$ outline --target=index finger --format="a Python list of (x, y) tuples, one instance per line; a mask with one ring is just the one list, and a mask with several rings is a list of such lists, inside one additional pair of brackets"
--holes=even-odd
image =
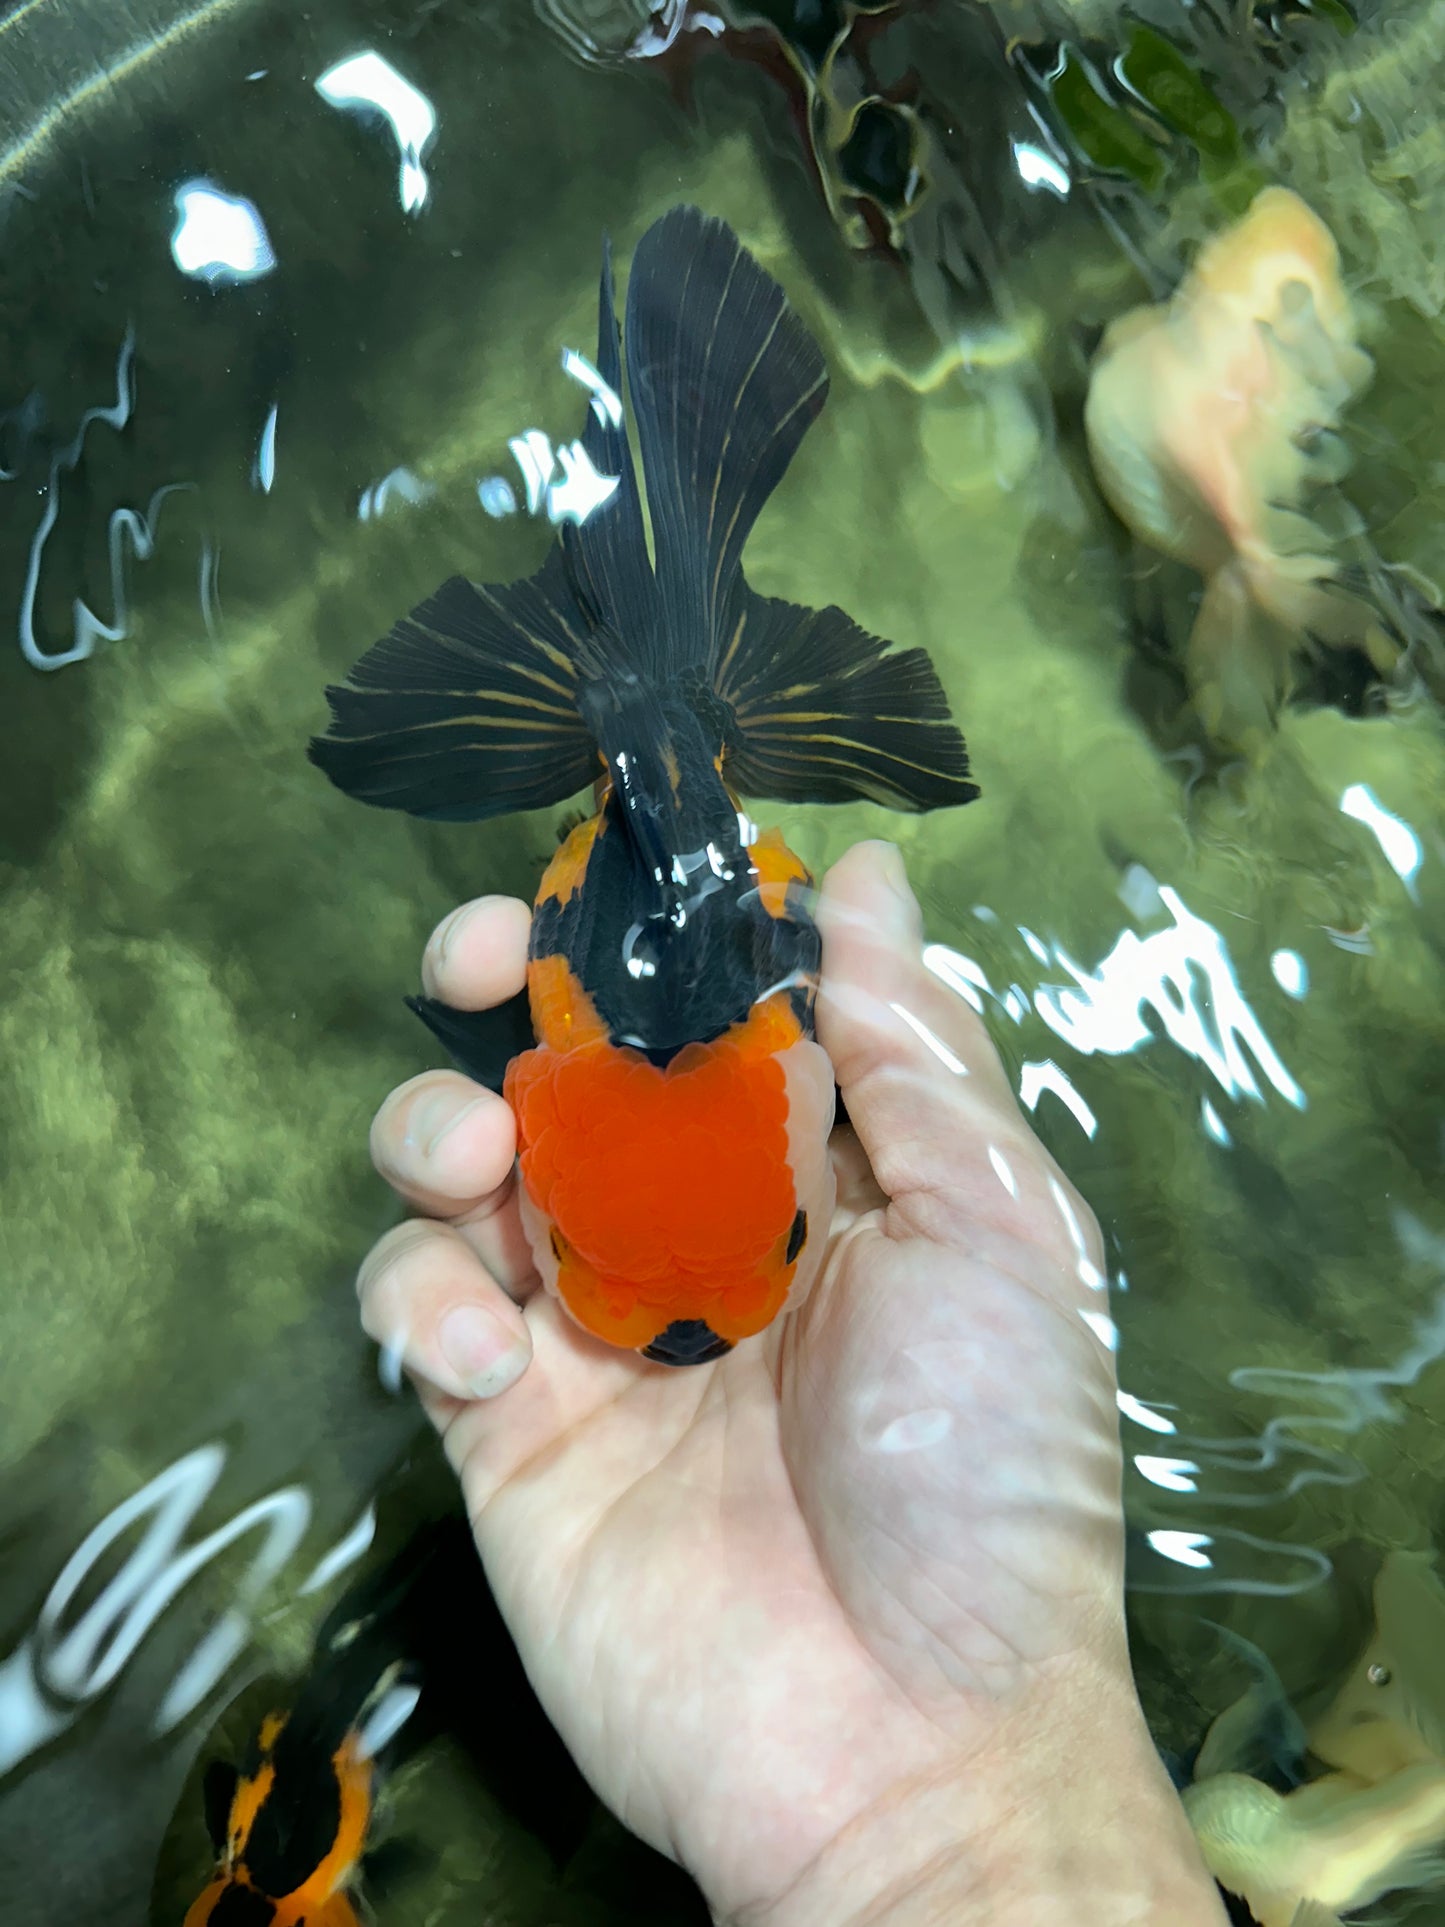
[(451, 912), (434, 930), (423, 953), (421, 975), (426, 992), (457, 1009), (477, 1012), (503, 1003), (522, 989), (525, 979), (531, 912), (522, 900), (490, 894), (471, 901)]

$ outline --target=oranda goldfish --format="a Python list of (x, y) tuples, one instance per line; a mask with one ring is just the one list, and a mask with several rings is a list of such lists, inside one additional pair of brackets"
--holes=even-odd
[(1110, 324), (1094, 362), (1084, 416), (1090, 454), (1101, 488), (1119, 517), (1143, 542), (1199, 571), (1206, 583), (1187, 649), (1187, 677), (1203, 722), (1221, 740), (1243, 746), (1267, 731), (1288, 684), (1290, 655), (1308, 641), (1359, 648), (1382, 674), (1399, 653), (1372, 609), (1341, 586), (1329, 539), (1304, 508), (1309, 488), (1343, 473), (1343, 448), (1337, 430), (1343, 409), (1371, 378), (1373, 362), (1361, 347), (1334, 240), (1318, 216), (1287, 188), (1261, 191), (1242, 220), (1211, 238), (1169, 302), (1134, 310)]
[(329, 1654), (302, 1686), (290, 1707), (265, 1716), (238, 1771), (216, 1762), (205, 1782), (207, 1818), (218, 1857), (213, 1877), (186, 1913), (184, 1927), (362, 1927), (351, 1893), (369, 1838), (376, 1786), (377, 1755), (416, 1699), (397, 1662), (377, 1675), (362, 1653), (359, 1679), (355, 1655)]
[[(1260, 1927), (1338, 1927), (1339, 1918), (1393, 1890), (1437, 1883), (1445, 1874), (1445, 1590), (1425, 1555), (1393, 1551), (1384, 1561), (1374, 1585), (1375, 1624), (1365, 1649), (1333, 1698), (1303, 1736), (1310, 1755), (1334, 1769), (1283, 1794), (1244, 1772), (1213, 1770), (1253, 1751), (1281, 1721), (1281, 1707), (1257, 1695), (1254, 1710), (1267, 1713), (1264, 1729), (1247, 1732), (1250, 1696), (1216, 1720), (1195, 1764), (1195, 1783), (1182, 1796), (1207, 1864), (1223, 1887), (1246, 1900)], [(1289, 1735), (1288, 1758), (1296, 1758), (1299, 1729), (1286, 1703), (1282, 1710)]]
[(524, 1218), (542, 1277), (587, 1332), (670, 1365), (700, 1364), (767, 1326), (817, 1269), (834, 1200), (827, 1141), (835, 1107), (831, 1068), (813, 1033), (820, 938), (808, 910), (809, 873), (776, 831), (760, 832), (737, 802), (739, 794), (797, 803), (872, 799), (908, 811), (963, 804), (976, 797), (964, 743), (925, 652), (892, 649), (833, 607), (815, 611), (753, 592), (740, 569), (746, 537), (827, 396), (823, 356), (778, 289), (721, 221), (677, 207), (646, 231), (634, 254), (624, 312), (628, 398), (640, 447), (654, 560), (620, 404), (623, 370), (608, 251), (601, 276), (597, 368), (609, 392), (591, 405), (582, 448), (617, 489), (582, 523), (567, 523), (539, 573), (505, 587), (452, 578), (359, 660), (346, 685), (328, 690), (332, 727), (310, 755), (342, 790), (372, 804), (453, 821), (556, 805), (595, 781), (596, 812), (563, 841), (541, 879), (531, 928), (526, 1020), (516, 1006), (481, 1015), (414, 1003), (466, 1072), (504, 1093), (516, 1113)]
[(214, 1875), (185, 1915), (184, 1927), (363, 1927), (358, 1897), (363, 1865), (373, 1854), (377, 1801), (387, 1776), (437, 1730), (441, 1713), (456, 1703), (455, 1673), (472, 1651), (478, 1630), (500, 1632), (465, 1516), (449, 1514), (422, 1523), (388, 1560), (364, 1569), (325, 1618), (316, 1636), (312, 1661), (304, 1677), (261, 1718), (238, 1763), (214, 1759), (202, 1781), (206, 1822), (216, 1856)]
[(1388, 1891), (1437, 1879), (1445, 1865), (1445, 1767), (1422, 1764), (1373, 1786), (1345, 1773), (1331, 1773), (1284, 1796), (1248, 1776), (1228, 1773), (1198, 1781), (1183, 1794), (1184, 1805), (1207, 1866), (1222, 1886), (1245, 1899), (1262, 1927), (1339, 1927), (1340, 1915), (1364, 1906)]

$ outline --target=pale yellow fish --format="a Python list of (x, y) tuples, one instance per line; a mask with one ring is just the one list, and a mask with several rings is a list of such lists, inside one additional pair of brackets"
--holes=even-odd
[(1411, 1767), (1374, 1786), (1346, 1773), (1330, 1774), (1285, 1796), (1242, 1774), (1222, 1774), (1194, 1783), (1182, 1797), (1207, 1866), (1223, 1887), (1245, 1899), (1261, 1927), (1321, 1927), (1399, 1887), (1421, 1885), (1445, 1872), (1445, 1767), (1432, 1764)]
[(1384, 1560), (1373, 1588), (1375, 1623), (1369, 1642), (1335, 1698), (1308, 1730), (1308, 1749), (1318, 1759), (1370, 1782), (1381, 1782), (1407, 1768), (1423, 1764), (1445, 1765), (1445, 1590), (1428, 1555), (1395, 1551)]
[(1311, 486), (1341, 475), (1346, 462), (1337, 429), (1344, 406), (1368, 383), (1374, 364), (1360, 345), (1334, 239), (1299, 196), (1275, 186), (1259, 194), (1242, 220), (1211, 238), (1169, 302), (1126, 313), (1107, 330), (1094, 363), (1084, 417), (1091, 456), (1101, 488), (1116, 512), (1143, 542), (1201, 572), (1206, 586), (1187, 649), (1187, 673), (1200, 718), (1218, 738), (1243, 746), (1268, 731), (1288, 684), (1290, 657), (1309, 635), (1324, 643), (1361, 646), (1383, 672), (1397, 653), (1371, 609), (1339, 586), (1328, 539), (1303, 506)]

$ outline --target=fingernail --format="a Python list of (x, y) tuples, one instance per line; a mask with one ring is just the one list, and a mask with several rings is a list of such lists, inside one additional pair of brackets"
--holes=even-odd
[(423, 954), (421, 973), (424, 987), (429, 994), (437, 994), (438, 976), (460, 932), (478, 906), (477, 901), (459, 907), (451, 912), (434, 931)]
[(877, 843), (879, 855), (879, 867), (888, 882), (900, 895), (911, 896), (905, 862), (900, 849), (894, 842), (880, 839)]
[(442, 1357), (477, 1399), (494, 1396), (515, 1382), (528, 1362), (529, 1350), (488, 1313), (477, 1306), (463, 1305), (448, 1311), (438, 1328), (437, 1341)]
[(447, 1090), (441, 1090), (419, 1097), (409, 1110), (404, 1141), (407, 1148), (427, 1158), (434, 1155), (442, 1141), (470, 1114), (486, 1103), (486, 1099), (472, 1098)]

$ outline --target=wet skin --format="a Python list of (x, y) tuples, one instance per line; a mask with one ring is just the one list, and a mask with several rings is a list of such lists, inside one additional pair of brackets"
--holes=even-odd
[[(924, 1920), (943, 1865), (952, 1905), (979, 1900), (1001, 1883), (1082, 1877), (1102, 1898), (1128, 1840), (1174, 1854), (1187, 1898), (1170, 1917), (1180, 1924), (1222, 1920), (1133, 1695), (1123, 1628), (1121, 1482), (1112, 1356), (1080, 1314), (1106, 1312), (1102, 1249), (1092, 1216), (1028, 1128), (979, 1018), (922, 967), (919, 917), (895, 850), (859, 845), (828, 873), (818, 908), (824, 956), (817, 1020), (852, 1124), (832, 1140), (840, 1190), (823, 1273), (804, 1308), (715, 1363), (673, 1372), (589, 1339), (539, 1286), (516, 1210), (511, 1111), (455, 1072), (426, 1072), (386, 1099), (371, 1132), (377, 1168), (419, 1213), (375, 1246), (358, 1279), (366, 1329), (401, 1351), (461, 1478), (488, 1573), (542, 1700), (585, 1773), (629, 1826), (692, 1870), (720, 1920), (755, 1923)], [(490, 897), (456, 911), (433, 935), (422, 968), (428, 991), (463, 1009), (499, 1003), (523, 982), (529, 913), (521, 903)], [(1099, 1866), (1052, 1867), (1038, 1798), (1045, 1785), (1082, 1840), (1102, 1842)], [(949, 1068), (897, 1009), (909, 1011), (964, 1068)]]

